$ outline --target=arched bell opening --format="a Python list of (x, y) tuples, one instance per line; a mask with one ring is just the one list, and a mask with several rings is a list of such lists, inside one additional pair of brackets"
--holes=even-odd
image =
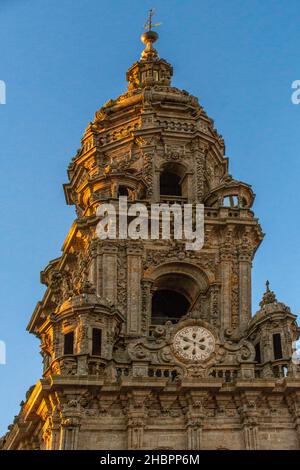
[(201, 293), (206, 292), (208, 285), (204, 274), (193, 267), (179, 264), (178, 266), (173, 265), (169, 267), (162, 267), (157, 270), (157, 276), (153, 284), (152, 307), (152, 318), (151, 323), (154, 325), (161, 325), (168, 321), (176, 324), (181, 318), (187, 314)]
[(182, 317), (187, 313), (190, 307), (190, 303), (188, 299), (182, 294), (173, 290), (167, 289), (161, 289), (154, 292), (152, 299), (152, 324), (157, 325), (161, 325), (168, 321), (172, 321), (172, 323), (175, 323)]
[(181, 180), (180, 176), (169, 171), (163, 171), (160, 177), (160, 195), (163, 196), (177, 196), (181, 197), (182, 195)]
[(185, 167), (183, 165), (175, 163), (169, 163), (164, 165), (161, 171), (160, 176), (160, 195), (162, 199), (170, 197), (187, 197), (187, 180)]
[(129, 197), (130, 193), (129, 188), (124, 185), (119, 185), (118, 188), (117, 195), (118, 199), (120, 196), (124, 196)]
[(168, 321), (176, 323), (190, 311), (198, 307), (200, 298), (201, 301), (209, 295), (209, 288), (210, 284), (216, 282), (213, 273), (208, 270), (204, 272), (201, 268), (191, 263), (182, 261), (173, 261), (161, 264), (148, 271), (144, 279), (150, 279), (152, 286), (151, 325), (161, 325)]

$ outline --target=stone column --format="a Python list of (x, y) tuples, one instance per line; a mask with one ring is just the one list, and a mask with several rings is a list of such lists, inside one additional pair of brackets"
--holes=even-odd
[(100, 241), (98, 241), (97, 248), (97, 255), (95, 261), (95, 267), (96, 271), (95, 275), (96, 279), (95, 278), (96, 293), (97, 295), (102, 296), (103, 288), (103, 259), (102, 246)]
[(256, 450), (258, 449), (257, 444), (257, 423), (255, 419), (256, 418), (245, 418), (242, 426), (243, 426), (244, 437), (245, 447), (246, 450)]
[(211, 285), (210, 290), (210, 322), (215, 326), (219, 325), (220, 321), (220, 309), (219, 304), (220, 288), (219, 284), (215, 283)]
[(99, 296), (98, 283), (99, 276), (98, 265), (98, 241), (99, 240), (95, 239), (91, 241), (91, 280), (92, 284), (96, 287), (96, 294), (98, 294)]
[(102, 292), (103, 296), (115, 304), (117, 300), (117, 247), (108, 244), (103, 246), (102, 253), (103, 251), (102, 258)]
[(232, 255), (225, 250), (221, 249), (220, 252), (221, 281), (221, 312), (221, 326), (223, 331), (231, 327), (231, 286), (232, 264)]
[(298, 410), (298, 415), (295, 419), (294, 421), (295, 427), (295, 429), (297, 434), (299, 446), (300, 449), (300, 410)]
[(78, 417), (69, 417), (62, 419), (61, 428), (61, 433), (60, 450), (77, 450), (78, 442), (79, 426), (80, 422)]
[(251, 317), (251, 260), (244, 254), (240, 254), (239, 259), (239, 302), (240, 324), (241, 330), (245, 329)]
[(261, 347), (262, 363), (274, 361), (273, 360), (273, 355), (272, 336), (272, 332), (271, 328), (267, 325), (263, 325), (261, 329)]
[(144, 419), (141, 417), (132, 417), (128, 419), (128, 423), (127, 427), (128, 431), (128, 450), (135, 450), (142, 449), (143, 447), (144, 422)]
[(48, 429), (50, 433), (50, 436), (48, 444), (48, 450), (58, 450), (59, 448), (60, 434), (60, 420), (58, 415), (55, 411), (52, 417), (51, 415), (48, 420)]
[(126, 398), (127, 416), (128, 419), (127, 424), (128, 450), (133, 450), (142, 449), (144, 446), (144, 429), (146, 417), (145, 410), (145, 405), (146, 401), (149, 397), (150, 391), (145, 391), (141, 390), (139, 391), (133, 391), (128, 394)]
[(202, 442), (202, 434), (203, 418), (199, 417), (192, 417), (192, 416), (188, 418), (187, 423), (187, 450), (201, 450)]
[(90, 341), (89, 334), (89, 322), (85, 311), (84, 314), (79, 314), (78, 317), (79, 322), (77, 330), (76, 341), (76, 351), (78, 355), (77, 358), (77, 373), (80, 375), (87, 375), (88, 371), (87, 360), (86, 355), (90, 353), (89, 342)]
[(224, 229), (222, 234), (222, 240), (220, 248), (220, 264), (221, 286), (221, 315), (223, 331), (233, 327), (232, 323), (236, 316), (238, 316), (238, 292), (237, 294), (238, 286), (238, 272), (236, 272), (235, 265), (237, 265), (235, 239), (236, 241), (235, 226), (228, 224)]
[(290, 394), (286, 397), (286, 401), (290, 412), (292, 416), (292, 418), (297, 435), (299, 446), (300, 449), (300, 392), (295, 392)]
[(154, 170), (153, 187), (153, 191), (152, 198), (151, 202), (156, 202), (157, 204), (160, 200), (160, 179), (161, 171), (157, 169)]
[(186, 196), (188, 201), (188, 203), (192, 203), (194, 201), (194, 197), (193, 184), (192, 185), (194, 175), (192, 171), (188, 171), (185, 176), (186, 179), (187, 177), (187, 192)]
[(260, 394), (259, 392), (244, 392), (241, 397), (241, 402), (240, 413), (244, 438), (245, 448), (247, 450), (258, 450), (258, 422), (257, 401)]
[[(31, 439), (31, 445), (29, 450), (41, 450), (41, 445), (40, 440), (38, 436), (33, 436)], [(57, 447), (52, 447), (52, 450), (57, 449), (59, 448)]]
[(141, 286), (142, 294), (142, 304), (141, 311), (142, 309), (141, 324), (141, 330), (143, 335), (147, 335), (149, 332), (149, 327), (151, 323), (151, 317), (152, 295), (151, 290), (153, 283), (154, 282), (148, 279), (143, 279), (142, 282), (142, 288)]
[(193, 141), (191, 146), (195, 161), (195, 193), (193, 199), (199, 202), (203, 202), (204, 192), (204, 175), (206, 163), (206, 156), (208, 149), (208, 143), (202, 142), (200, 138), (196, 137)]
[(192, 392), (194, 391), (188, 393), (187, 397), (188, 407), (188, 411), (186, 415), (187, 442), (187, 450), (201, 450), (202, 446), (202, 433), (203, 423), (205, 419), (204, 406), (205, 402), (208, 398), (208, 392)]
[[(155, 147), (150, 143), (149, 139), (141, 137), (137, 137), (137, 142), (140, 146), (143, 157), (143, 178), (146, 183), (147, 187), (147, 198), (152, 202), (156, 202), (157, 190), (157, 174), (154, 170), (154, 158), (155, 154), (154, 153)], [(156, 179), (156, 181), (153, 180)]]
[[(51, 444), (52, 432), (50, 427), (48, 427), (48, 423), (46, 423), (42, 430), (42, 442), (43, 442), (42, 446), (42, 450), (51, 450)], [(26, 440), (25, 443), (23, 445), (23, 450), (29, 449), (28, 448), (28, 444)]]
[(141, 286), (142, 260), (142, 250), (136, 248), (129, 247), (127, 250), (127, 289), (128, 293), (127, 298), (127, 330), (128, 334), (137, 335), (141, 333)]

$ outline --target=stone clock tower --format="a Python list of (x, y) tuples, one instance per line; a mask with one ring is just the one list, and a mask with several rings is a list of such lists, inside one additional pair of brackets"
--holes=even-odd
[[(77, 216), (64, 243), (61, 256), (51, 261), (41, 274), (41, 280), (47, 287), (43, 299), (38, 303), (27, 329), (40, 339), (43, 368), (42, 379), (28, 391), (19, 414), (0, 445), (5, 449), (300, 449), (300, 377), (297, 361), (293, 359), (293, 344), (299, 333), (295, 317), (286, 305), (277, 301), (268, 284), (258, 312), (251, 315), (251, 267), (255, 253), (263, 238), (261, 227), (252, 210), (254, 195), (250, 185), (236, 180), (229, 174), (224, 142), (197, 99), (187, 92), (172, 86), (173, 67), (159, 56), (153, 45), (159, 36), (150, 28), (142, 37), (145, 47), (140, 59), (127, 70), (128, 90), (99, 109), (85, 131), (80, 148), (68, 167), (68, 182), (64, 186), (67, 203), (75, 206)], [(96, 236), (97, 208), (103, 202), (118, 205), (119, 196), (127, 196), (128, 202), (153, 203), (202, 203), (205, 208), (205, 244), (200, 251), (186, 251), (184, 242), (179, 240), (137, 240), (127, 239), (101, 240)]]

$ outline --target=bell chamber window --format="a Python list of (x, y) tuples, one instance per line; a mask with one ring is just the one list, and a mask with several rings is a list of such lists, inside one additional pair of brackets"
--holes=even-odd
[(223, 206), (226, 207), (233, 208), (237, 208), (239, 205), (238, 196), (236, 195), (231, 195), (229, 196), (225, 196), (223, 199)]
[(74, 331), (73, 331), (64, 335), (64, 355), (70, 355), (74, 354)]
[(92, 331), (92, 355), (101, 355), (102, 337), (102, 330), (97, 328), (93, 328)]
[(260, 343), (258, 342), (255, 346), (255, 361), (259, 363), (261, 363), (261, 352)]
[(165, 198), (169, 196), (174, 197), (182, 197), (187, 198), (188, 192), (189, 180), (186, 167), (180, 163), (168, 162), (163, 165), (160, 170), (160, 196), (165, 197)]
[(183, 316), (189, 311), (190, 303), (186, 297), (182, 294), (173, 290), (165, 289), (160, 289), (155, 292), (152, 299), (152, 324), (161, 325), (167, 321), (171, 321), (175, 323)]
[(281, 337), (280, 333), (275, 333), (277, 334), (273, 334), (273, 346), (274, 356), (274, 360), (282, 359), (283, 356), (282, 351)]
[(127, 196), (127, 197), (129, 196), (129, 192), (127, 187), (123, 185), (119, 185), (118, 190), (118, 197), (123, 196)]
[(182, 178), (178, 175), (169, 171), (166, 170), (161, 173), (160, 178), (160, 195), (165, 196), (182, 196), (181, 179)]

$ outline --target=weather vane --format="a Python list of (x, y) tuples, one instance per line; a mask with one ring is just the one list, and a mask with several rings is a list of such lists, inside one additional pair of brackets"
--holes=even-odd
[(152, 23), (153, 16), (155, 15), (155, 10), (150, 8), (148, 18), (144, 26), (144, 29), (151, 31), (153, 27), (156, 27), (161, 25), (163, 23)]

